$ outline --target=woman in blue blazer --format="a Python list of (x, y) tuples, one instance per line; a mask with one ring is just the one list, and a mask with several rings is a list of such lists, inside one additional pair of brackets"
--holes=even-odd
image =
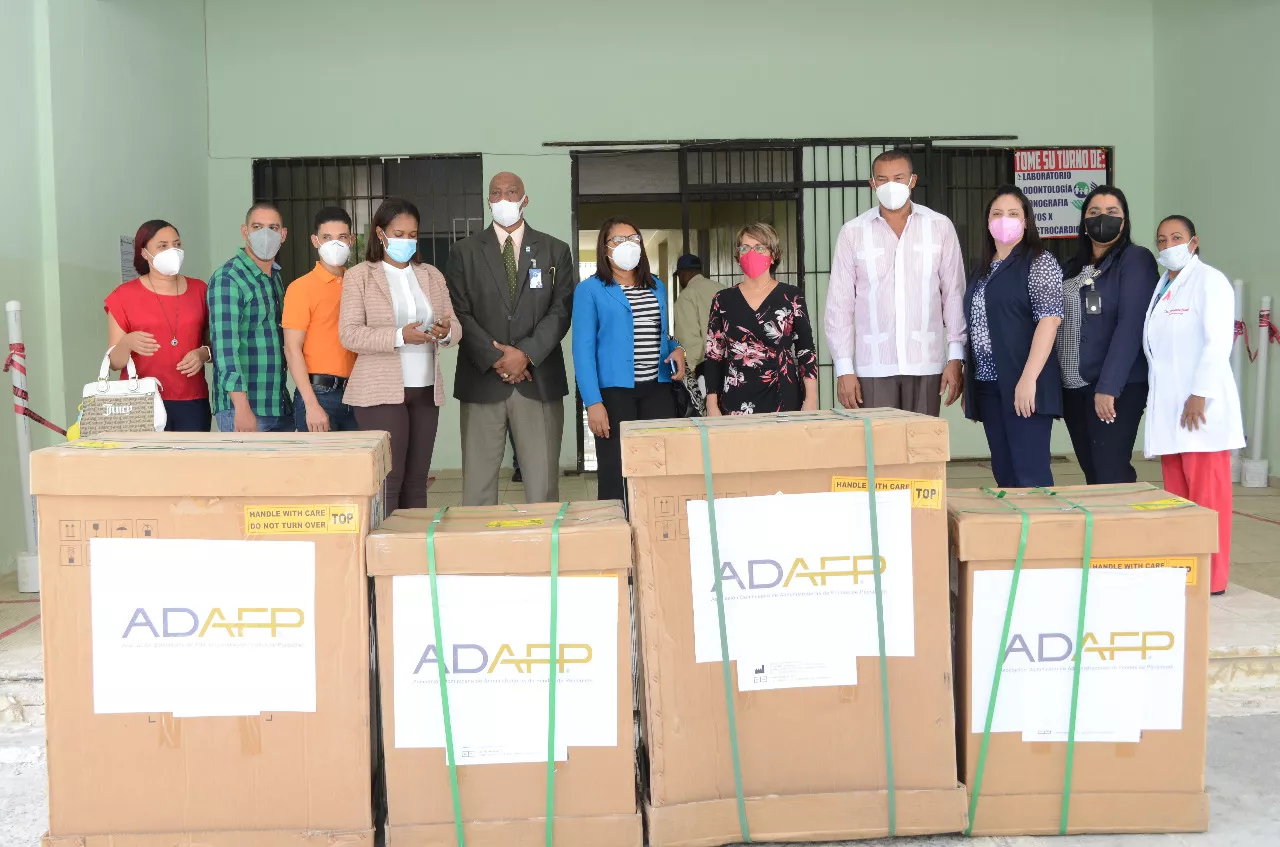
[(604, 222), (597, 238), (597, 273), (579, 283), (575, 290), (572, 323), (572, 347), (577, 386), (588, 416), (588, 425), (596, 440), (599, 500), (624, 500), (621, 460), (620, 426), (623, 421), (671, 418), (677, 415), (670, 382), (683, 380), (685, 368), (684, 352), (670, 336), (665, 286), (651, 273), (640, 230), (629, 220), (617, 216)]
[(1088, 484), (1132, 483), (1138, 478), (1131, 458), (1148, 396), (1148, 364), (1142, 350), (1143, 326), (1160, 275), (1153, 254), (1146, 248), (1132, 243), (1129, 210), (1125, 194), (1114, 186), (1104, 185), (1096, 187), (1084, 200), (1077, 252), (1064, 268), (1064, 318), (1058, 334), (1056, 348), (1063, 381), (1063, 417)]

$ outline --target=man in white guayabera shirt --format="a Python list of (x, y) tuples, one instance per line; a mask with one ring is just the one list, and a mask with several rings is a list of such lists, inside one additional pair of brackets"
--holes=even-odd
[(910, 200), (917, 181), (909, 154), (897, 149), (881, 153), (873, 162), (871, 184), (879, 204), (841, 227), (835, 250), (826, 298), (825, 328), (837, 378), (837, 399), (845, 408), (890, 407), (938, 416), (944, 391), (947, 405), (954, 403), (963, 391), (962, 366), (967, 336), (963, 305), (965, 281), (960, 247), (953, 223), (944, 216)]

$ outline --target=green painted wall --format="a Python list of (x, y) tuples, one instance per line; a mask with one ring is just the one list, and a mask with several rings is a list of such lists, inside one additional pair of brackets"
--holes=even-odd
[(80, 388), (94, 377), (107, 345), (102, 299), (120, 282), (119, 239), (150, 218), (163, 218), (175, 224), (183, 235), (187, 274), (207, 277), (208, 182), (203, 6), (198, 0), (50, 0), (49, 32), (52, 49), (53, 165), (56, 212), (57, 282), (67, 416), (74, 414)]
[[(11, 300), (19, 300), (23, 308), (24, 338), (29, 350), (29, 387), (37, 408), (56, 418), (62, 416), (61, 403), (49, 401), (50, 373), (48, 360), (40, 355), (48, 347), (44, 324), (44, 288), (42, 284), (41, 202), (38, 163), (38, 122), (35, 78), (37, 65), (35, 8), (31, 0), (4, 0), (0, 7), (4, 22), (0, 30), (0, 113), (5, 116), (5, 130), (0, 135), (0, 194), (0, 231), (6, 235), (0, 242), (0, 307)], [(0, 574), (13, 569), (12, 554), (24, 545), (24, 534), (18, 491), (18, 467), (15, 449), (16, 436), (9, 399), (9, 375), (0, 376), (0, 427), (0, 543)], [(42, 445), (49, 441), (33, 424), (33, 444)], [(2, 348), (7, 351), (7, 337)]]
[[(147, 218), (165, 217), (182, 230), (189, 274), (204, 276), (209, 265), (207, 106), (204, 64), (204, 9), (202, 0), (0, 0), (0, 108), (7, 125), (0, 137), (0, 232), (4, 232), (0, 298), (22, 300), (33, 407), (60, 425), (73, 421), (80, 391), (95, 376), (107, 343), (102, 300), (120, 282), (119, 236), (132, 235)], [(23, 546), (13, 427), (6, 412), (0, 434), (0, 570), (9, 568), (13, 552)], [(35, 446), (43, 446), (56, 437), (36, 429)]]
[[(1154, 221), (1154, 67), (1151, 2), (1021, 0), (1015, 7), (968, 0), (920, 0), (891, 4), (870, 0), (795, 0), (781, 12), (776, 3), (748, 0), (732, 5), (655, 0), (639, 15), (626, 16), (626, 44), (605, 43), (623, 30), (595, 1), (561, 0), (552, 7), (500, 0), (472, 5), (386, 0), (365, 11), (344, 0), (220, 0), (207, 6), (211, 165), (210, 242), (218, 256), (236, 248), (235, 221), (250, 200), (250, 162), (255, 157), (483, 152), (486, 175), (511, 167), (530, 183), (530, 223), (571, 242), (568, 152), (543, 147), (543, 142), (683, 138), (854, 137), (1017, 134), (1023, 144), (1111, 144), (1117, 147), (1117, 177), (1132, 199), (1136, 225), (1146, 233)], [(437, 467), (458, 466), (457, 409), (447, 408), (436, 450)], [(368, 30), (369, 35), (343, 41), (334, 68), (322, 61), (315, 45), (331, 42), (335, 20)], [(956, 456), (986, 453), (981, 428), (955, 420), (952, 445)], [(647, 107), (646, 91), (686, 91), (659, 111)], [(1099, 92), (1084, 123), (1076, 103), (1088, 92)], [(323, 108), (344, 103), (345, 121), (326, 121)], [(573, 432), (567, 424), (562, 465), (573, 463)], [(1060, 432), (1057, 448), (1070, 445)]]
[[(1258, 344), (1257, 313), (1262, 295), (1278, 298), (1273, 307), (1280, 314), (1280, 286), (1276, 282), (1274, 246), (1275, 198), (1280, 197), (1280, 163), (1274, 152), (1280, 133), (1280, 102), (1275, 91), (1280, 75), (1280, 57), (1275, 48), (1275, 37), (1280, 31), (1280, 4), (1266, 0), (1242, 0), (1209, 4), (1185, 0), (1161, 0), (1155, 9), (1157, 178), (1155, 206), (1159, 215), (1184, 214), (1196, 222), (1205, 261), (1223, 271), (1229, 278), (1245, 280), (1245, 316), (1254, 344)], [(1277, 398), (1280, 393), (1280, 347), (1269, 348), (1268, 422), (1263, 444), (1273, 477), (1280, 476), (1280, 421)], [(1257, 367), (1248, 367), (1241, 385), (1247, 434), (1251, 440)]]

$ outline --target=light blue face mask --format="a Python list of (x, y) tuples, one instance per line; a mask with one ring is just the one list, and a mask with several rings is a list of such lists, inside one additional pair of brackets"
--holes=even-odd
[(408, 263), (417, 252), (418, 246), (416, 239), (402, 238), (387, 238), (386, 253), (388, 258), (398, 263)]

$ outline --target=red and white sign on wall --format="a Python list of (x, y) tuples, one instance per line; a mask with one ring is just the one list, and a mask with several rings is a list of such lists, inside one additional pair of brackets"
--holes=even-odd
[(1015, 151), (1015, 184), (1026, 194), (1032, 205), (1038, 229), (1043, 238), (1072, 238), (1077, 236), (1085, 198), (1092, 189), (1107, 182), (1107, 151), (1102, 148), (1063, 148), (1059, 149), (1021, 149)]

